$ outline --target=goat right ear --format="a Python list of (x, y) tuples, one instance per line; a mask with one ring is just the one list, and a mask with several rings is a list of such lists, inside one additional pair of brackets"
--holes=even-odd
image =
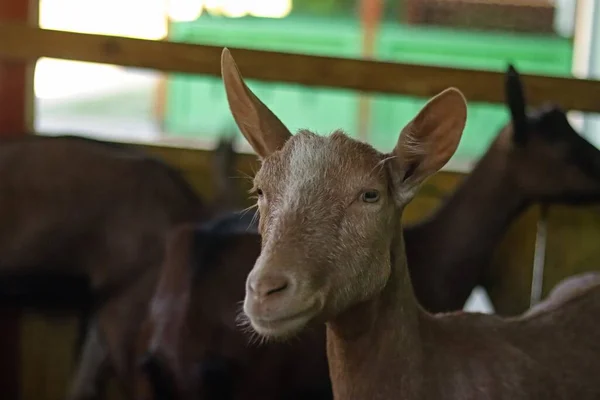
[(510, 111), (513, 129), (513, 140), (519, 145), (526, 143), (529, 127), (526, 112), (526, 104), (523, 87), (519, 74), (512, 64), (509, 64), (505, 77), (505, 94), (507, 103)]
[(274, 152), (282, 148), (286, 141), (291, 137), (291, 133), (272, 111), (247, 87), (229, 50), (224, 48), (221, 59), (221, 68), (226, 94), (230, 109), (238, 127), (260, 158), (264, 159)]
[(444, 166), (454, 154), (459, 144), (466, 123), (467, 113), (466, 101), (462, 93), (456, 88), (449, 88), (432, 98), (417, 115), (402, 131), (397, 144), (393, 151), (390, 163), (395, 196), (400, 203), (405, 203), (413, 197), (421, 183)]

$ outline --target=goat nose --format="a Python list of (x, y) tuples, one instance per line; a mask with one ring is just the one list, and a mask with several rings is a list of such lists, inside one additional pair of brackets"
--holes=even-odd
[(270, 275), (262, 276), (257, 279), (251, 279), (249, 283), (250, 290), (259, 297), (265, 297), (270, 296), (277, 293), (282, 293), (290, 286), (290, 282), (288, 278), (283, 275), (279, 274), (272, 274)]

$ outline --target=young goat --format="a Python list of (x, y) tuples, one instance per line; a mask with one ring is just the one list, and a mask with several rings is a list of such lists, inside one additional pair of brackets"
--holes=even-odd
[(261, 252), (247, 280), (244, 310), (253, 329), (264, 338), (284, 340), (300, 332), (309, 324), (326, 322), (328, 360), (335, 398), (348, 400), (369, 398), (378, 399), (496, 398), (509, 399), (596, 399), (600, 394), (597, 373), (600, 369), (600, 345), (593, 334), (600, 332), (597, 315), (600, 310), (600, 287), (595, 286), (582, 294), (574, 295), (552, 310), (527, 317), (504, 319), (489, 315), (464, 313), (432, 316), (422, 309), (415, 299), (407, 268), (400, 220), (404, 207), (409, 203), (424, 180), (445, 165), (458, 146), (466, 120), (466, 101), (457, 89), (448, 89), (431, 99), (414, 119), (404, 128), (392, 153), (384, 154), (339, 132), (324, 138), (305, 130), (293, 136), (279, 120), (246, 86), (229, 52), (223, 51), (222, 72), (230, 108), (239, 128), (262, 160), (262, 165), (254, 180), (260, 215)]
[[(596, 200), (600, 192), (598, 174), (600, 152), (576, 133), (569, 124), (564, 113), (555, 107), (544, 107), (526, 116), (522, 85), (515, 69), (510, 67), (506, 76), (507, 99), (513, 122), (502, 130), (487, 152), (447, 202), (429, 220), (404, 228), (407, 256), (417, 299), (435, 312), (460, 309), (473, 288), (486, 273), (487, 265), (496, 244), (512, 220), (533, 201), (576, 203)], [(257, 354), (254, 349), (240, 344), (245, 340), (241, 332), (235, 330), (233, 314), (238, 300), (243, 298), (245, 276), (249, 273), (260, 248), (254, 223), (248, 230), (248, 222), (234, 214), (219, 219), (218, 231), (190, 226), (176, 230), (162, 270), (162, 280), (179, 286), (164, 285), (156, 292), (153, 302), (160, 303), (162, 312), (150, 314), (146, 333), (152, 340), (153, 346), (144, 347), (145, 340), (139, 340), (138, 356), (148, 350), (154, 369), (164, 372), (161, 378), (152, 377), (153, 384), (169, 382), (171, 398), (197, 398), (190, 386), (206, 393), (208, 384), (213, 392), (223, 379), (213, 379), (217, 368), (223, 376), (235, 372), (223, 385), (223, 390), (233, 390), (236, 398), (250, 398), (254, 388), (263, 394), (262, 399), (287, 398), (299, 382), (318, 391), (326, 398), (328, 392), (322, 381), (327, 378), (326, 366), (320, 368), (304, 358), (324, 353), (324, 327), (312, 336), (314, 350), (302, 351), (297, 345), (298, 355), (288, 354), (287, 364), (280, 364), (285, 354), (278, 346), (268, 345), (270, 352)], [(278, 383), (283, 381), (282, 374), (291, 367), (320, 372), (324, 375), (313, 374), (314, 380), (292, 381), (277, 393)], [(211, 372), (199, 373), (195, 366), (203, 359), (212, 366)], [(267, 375), (262, 367), (269, 357), (279, 361)], [(225, 280), (217, 297), (211, 290), (221, 279)], [(183, 303), (175, 300), (188, 295), (190, 300)], [(197, 237), (212, 237), (214, 232), (215, 237), (204, 242)], [(202, 277), (190, 280), (189, 273)], [(166, 334), (163, 326), (170, 326)]]

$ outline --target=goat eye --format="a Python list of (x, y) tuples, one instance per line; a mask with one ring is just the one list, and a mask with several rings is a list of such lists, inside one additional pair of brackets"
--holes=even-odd
[(362, 193), (361, 197), (364, 202), (370, 203), (374, 203), (378, 201), (380, 197), (380, 195), (378, 191), (374, 190), (370, 190)]

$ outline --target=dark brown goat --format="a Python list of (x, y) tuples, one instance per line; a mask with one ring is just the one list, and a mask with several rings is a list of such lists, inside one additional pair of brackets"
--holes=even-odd
[[(577, 134), (567, 122), (565, 114), (557, 108), (543, 107), (526, 116), (523, 92), (517, 72), (511, 66), (507, 73), (507, 100), (513, 122), (501, 131), (491, 147), (448, 201), (427, 221), (405, 228), (406, 249), (417, 298), (435, 312), (461, 309), (473, 288), (483, 279), (494, 248), (513, 219), (534, 202), (558, 202), (575, 204), (600, 200), (600, 152)], [(163, 279), (188, 282), (186, 273), (178, 272), (176, 268), (212, 271), (202, 275), (209, 282), (203, 283), (196, 279), (194, 284), (179, 290), (178, 295), (191, 291), (189, 307), (169, 305), (169, 300), (174, 293), (166, 286), (156, 293), (154, 300), (164, 305), (164, 315), (151, 314), (149, 325), (171, 326), (170, 335), (164, 335), (162, 329), (147, 327), (154, 344), (149, 350), (154, 356), (155, 370), (160, 369), (177, 382), (175, 391), (190, 393), (192, 385), (207, 381), (206, 375), (201, 380), (195, 367), (209, 350), (194, 352), (194, 348), (213, 349), (209, 359), (218, 360), (217, 354), (228, 359), (229, 368), (249, 383), (265, 374), (263, 370), (248, 362), (254, 349), (239, 345), (245, 341), (243, 335), (233, 329), (233, 312), (236, 302), (241, 299), (244, 284), (243, 271), (249, 272), (256, 256), (257, 239), (233, 230), (228, 236), (220, 233), (213, 250), (217, 261), (200, 257), (188, 258), (196, 252), (192, 244), (178, 248), (179, 255), (163, 267)], [(222, 275), (228, 287), (213, 299), (210, 294), (201, 294), (203, 287), (212, 285)], [(190, 244), (196, 235), (206, 236), (206, 231), (196, 232), (191, 227), (179, 230), (174, 238)], [(183, 340), (181, 328), (188, 326), (205, 326), (205, 332), (190, 334)], [(307, 387), (323, 387), (324, 376), (304, 383)], [(301, 365), (303, 352), (300, 356), (287, 359), (290, 365)], [(279, 381), (275, 376), (286, 369), (280, 367), (271, 371), (272, 383)], [(313, 353), (324, 352), (323, 342), (316, 341)], [(285, 398), (292, 390), (273, 395), (272, 399)], [(244, 398), (244, 385), (232, 398)], [(280, 357), (280, 353), (273, 351), (271, 357)], [(204, 313), (193, 311), (204, 306)], [(241, 363), (249, 366), (242, 372)], [(179, 318), (178, 324), (173, 324), (173, 318)], [(181, 359), (182, 351), (189, 359)], [(321, 340), (323, 336), (316, 335), (315, 340)], [(173, 348), (175, 341), (181, 347)], [(163, 353), (171, 354), (169, 360)], [(322, 393), (327, 396), (326, 388)]]
[(26, 138), (0, 142), (0, 221), (0, 296), (3, 300), (43, 308), (52, 303), (59, 307), (92, 307), (93, 315), (69, 397), (75, 399), (95, 398), (106, 372), (112, 370), (119, 376), (127, 375), (133, 366), (134, 333), (142, 322), (147, 303), (154, 291), (157, 273), (163, 257), (166, 234), (173, 227), (189, 221), (200, 221), (214, 211), (203, 203), (179, 173), (162, 163), (128, 147), (74, 136), (43, 137), (31, 135)]
[(260, 215), (261, 252), (247, 279), (243, 310), (253, 329), (267, 339), (286, 340), (315, 324), (326, 324), (327, 354), (334, 399), (354, 400), (373, 399), (462, 399), (466, 398), (591, 400), (600, 398), (600, 343), (595, 335), (600, 333), (600, 284), (570, 297), (550, 310), (523, 317), (502, 319), (496, 316), (473, 313), (430, 314), (421, 308), (413, 292), (405, 254), (401, 218), (403, 211), (425, 180), (445, 165), (458, 147), (467, 118), (467, 103), (459, 90), (450, 88), (433, 97), (401, 131), (396, 146), (385, 154), (338, 131), (326, 138), (305, 130), (293, 135), (245, 85), (230, 53), (225, 48), (222, 60), (223, 77), (230, 108), (241, 131), (263, 161), (254, 179)]
[(576, 132), (569, 123), (565, 114), (559, 107), (546, 105), (527, 114), (524, 90), (518, 72), (510, 65), (506, 73), (505, 90), (511, 121), (499, 134), (489, 149), (455, 192), (428, 220), (409, 227), (405, 231), (406, 252), (416, 295), (424, 308), (431, 312), (451, 311), (461, 309), (476, 285), (489, 283), (488, 267), (495, 248), (513, 220), (535, 202), (578, 205), (600, 201), (600, 151)]

